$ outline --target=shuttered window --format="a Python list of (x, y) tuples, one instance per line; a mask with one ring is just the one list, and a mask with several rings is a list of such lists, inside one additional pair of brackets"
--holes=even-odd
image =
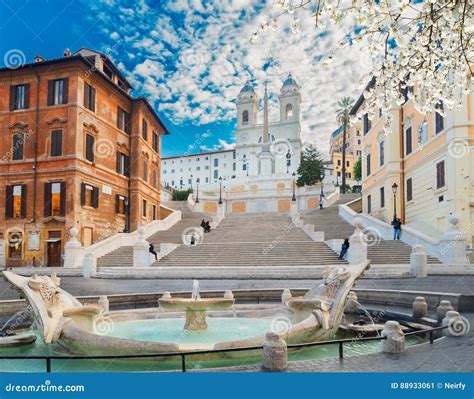
[(411, 201), (413, 197), (412, 190), (412, 178), (408, 178), (406, 182), (406, 189), (407, 201)]
[(24, 157), (24, 135), (19, 133), (13, 135), (12, 146), (12, 159), (15, 160), (22, 160)]
[(143, 161), (143, 176), (142, 176), (144, 181), (147, 181), (148, 179), (148, 165), (146, 161)]
[(158, 152), (159, 148), (159, 137), (157, 133), (153, 131), (152, 144), (153, 149)]
[(144, 118), (142, 121), (142, 136), (144, 140), (147, 140), (148, 138), (148, 129), (147, 122)]
[(30, 106), (30, 84), (14, 85), (10, 86), (10, 111), (28, 109)]
[(86, 134), (86, 159), (91, 162), (94, 162), (94, 150), (95, 140), (94, 136), (90, 135), (91, 134)]
[(83, 206), (87, 206), (95, 208), (99, 207), (99, 188), (85, 183), (81, 183), (81, 205)]
[(445, 185), (445, 163), (446, 162), (442, 161), (436, 164), (436, 186), (438, 189), (444, 187)]
[(130, 164), (128, 156), (120, 152), (117, 152), (116, 171), (120, 174), (128, 177), (129, 175), (129, 168)]
[(49, 182), (44, 184), (44, 217), (53, 216), (65, 216), (66, 212), (66, 182)]
[(366, 176), (369, 176), (371, 173), (371, 154), (367, 154), (366, 159)]
[(95, 112), (96, 96), (96, 90), (88, 84), (89, 83), (84, 82), (84, 107), (85, 107), (94, 112)]
[(368, 195), (367, 198), (367, 213), (369, 213), (370, 215), (371, 211), (371, 195)]
[(51, 131), (51, 148), (50, 152), (52, 157), (59, 156), (63, 155), (62, 154), (62, 130), (55, 130)]
[(126, 214), (126, 205), (127, 203), (126, 196), (121, 195), (117, 194), (116, 197), (116, 213), (119, 214)]
[(413, 147), (412, 131), (412, 127), (411, 126), (407, 128), (405, 132), (406, 140), (406, 155), (408, 155), (412, 153)]
[(371, 122), (367, 113), (363, 115), (363, 130), (365, 136), (369, 131), (371, 128)]
[(143, 199), (142, 202), (142, 216), (145, 217), (147, 216), (147, 201)]
[(381, 187), (380, 190), (380, 207), (383, 208), (385, 207), (385, 194), (384, 187)]
[(124, 131), (129, 134), (130, 133), (130, 129), (131, 119), (130, 114), (123, 110), (121, 107), (117, 107), (117, 126), (120, 130)]
[(24, 185), (14, 185), (6, 186), (5, 214), (5, 217), (9, 219), (12, 218), (26, 218), (27, 190), (27, 186), (23, 184)]
[(47, 102), (48, 106), (64, 104), (68, 104), (68, 92), (69, 80), (67, 77), (62, 79), (57, 79), (48, 81), (48, 93)]

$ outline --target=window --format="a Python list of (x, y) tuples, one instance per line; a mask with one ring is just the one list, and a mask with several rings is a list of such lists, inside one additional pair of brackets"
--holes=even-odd
[(83, 206), (87, 206), (95, 208), (98, 208), (99, 204), (99, 191), (98, 187), (95, 187), (91, 185), (82, 182), (81, 187), (81, 205)]
[(121, 130), (129, 134), (130, 133), (131, 121), (130, 114), (125, 111), (120, 107), (118, 107), (117, 110), (117, 127)]
[(116, 213), (121, 214), (126, 214), (126, 203), (127, 205), (126, 197), (122, 195), (117, 194), (116, 197)]
[[(444, 118), (440, 113), (436, 112), (435, 113), (435, 134), (439, 134), (444, 128)], [(444, 110), (443, 104), (440, 104), (437, 108), (442, 111)]]
[(367, 198), (367, 213), (369, 213), (370, 215), (371, 211), (371, 195), (368, 195)]
[(412, 178), (408, 178), (406, 182), (406, 189), (407, 201), (411, 201), (413, 199), (412, 188)]
[(159, 137), (157, 133), (153, 131), (152, 140), (152, 146), (154, 151), (158, 152), (159, 150)]
[(412, 144), (412, 128), (411, 126), (406, 129), (405, 133), (406, 151), (406, 155), (407, 155), (411, 154), (413, 149)]
[(233, 162), (233, 171), (236, 171), (236, 164), (237, 163)]
[(148, 135), (148, 129), (147, 122), (144, 118), (142, 121), (142, 138), (146, 141), (147, 141)]
[(129, 157), (121, 152), (117, 152), (116, 169), (117, 173), (128, 177), (129, 175)]
[(350, 161), (346, 161), (346, 166), (349, 167), (350, 165)]
[(365, 136), (369, 131), (371, 128), (371, 122), (367, 113), (363, 115), (363, 130)]
[(197, 166), (196, 169), (196, 171), (200, 171), (201, 167), (200, 169), (200, 166)]
[(147, 202), (144, 198), (142, 201), (142, 217), (146, 217), (147, 215)]
[(153, 187), (157, 188), (157, 173), (155, 169), (152, 174), (152, 183)]
[(91, 162), (94, 162), (94, 151), (95, 141), (95, 137), (89, 134), (86, 134), (86, 159)]
[(423, 144), (427, 142), (428, 138), (428, 127), (426, 122), (425, 122), (421, 124), (420, 125), (418, 129), (418, 135), (417, 139), (418, 143), (418, 147), (422, 147)]
[(236, 152), (237, 151), (233, 150), (233, 158), (235, 161), (236, 157)]
[(337, 161), (337, 165), (340, 166), (341, 165), (341, 161), (339, 158)]
[(154, 205), (152, 207), (152, 219), (155, 220), (157, 219), (157, 207), (158, 206)]
[(441, 188), (445, 186), (445, 161), (442, 161), (436, 164), (436, 185), (437, 189)]
[(68, 104), (68, 77), (63, 79), (59, 79), (53, 80), (48, 81), (48, 91), (47, 104), (48, 106), (64, 104)]
[(384, 187), (381, 187), (380, 190), (380, 207), (383, 208), (385, 207), (385, 194)]
[(209, 170), (209, 165), (205, 165), (205, 170)]
[(218, 167), (218, 160), (216, 157), (214, 160), (214, 167)]
[(366, 176), (369, 176), (371, 173), (371, 154), (367, 154), (366, 159)]
[(142, 177), (144, 181), (147, 181), (148, 179), (148, 165), (146, 161), (143, 161), (143, 173)]
[(378, 114), (379, 118), (381, 118), (383, 114), (382, 108), (379, 108), (378, 110)]
[(249, 122), (249, 114), (248, 110), (244, 110), (242, 114), (242, 123), (243, 125), (247, 125)]
[(214, 179), (217, 179), (218, 177), (218, 171), (216, 170), (214, 170)]
[(30, 84), (22, 84), (10, 86), (10, 111), (18, 110), (29, 109), (30, 89)]
[(44, 192), (44, 217), (55, 216), (65, 216), (66, 204), (66, 182), (52, 182), (50, 183), (45, 183)]
[(292, 104), (287, 104), (285, 108), (285, 113), (286, 119), (292, 119), (293, 115), (293, 109)]
[(84, 82), (84, 107), (92, 111), (93, 112), (95, 112), (96, 98), (96, 90), (88, 84), (89, 83)]
[(5, 214), (6, 218), (26, 218), (26, 185), (12, 185), (10, 186), (6, 186), (6, 199)]
[(206, 184), (207, 183), (209, 183), (209, 179), (207, 176), (205, 179)]
[(380, 166), (383, 166), (384, 164), (384, 141), (381, 141), (379, 144), (379, 156)]
[(62, 130), (54, 130), (52, 131), (51, 132), (51, 142), (50, 155), (53, 157), (62, 155)]
[(24, 156), (24, 135), (19, 133), (13, 135), (12, 146), (12, 160), (22, 160)]

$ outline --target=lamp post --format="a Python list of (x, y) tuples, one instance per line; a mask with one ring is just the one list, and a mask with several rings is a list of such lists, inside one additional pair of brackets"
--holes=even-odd
[(292, 175), (293, 176), (292, 183), (293, 192), (292, 193), (292, 202), (295, 202), (296, 201), (295, 188), (295, 180), (296, 174), (294, 171)]
[(223, 202), (222, 201), (222, 177), (219, 177), (220, 190), (219, 193), (219, 199), (218, 203), (220, 206)]
[(291, 153), (289, 149), (288, 150), (286, 156), (286, 160), (287, 160), (286, 164), (287, 168), (286, 173), (289, 173), (289, 168), (291, 164)]
[(192, 184), (193, 174), (191, 174), (190, 177), (190, 187), (192, 193), (193, 187), (192, 189)]
[(340, 167), (336, 166), (336, 186), (339, 186), (339, 168)]
[(195, 203), (199, 203), (199, 188), (200, 178), (197, 178), (196, 183), (196, 198)]
[(392, 190), (394, 198), (394, 221), (397, 217), (396, 208), (396, 197), (398, 186), (395, 182), (392, 186)]
[(325, 169), (326, 168), (322, 167), (321, 176), (321, 187), (320, 196), (323, 197), (324, 197), (323, 184), (323, 183), (325, 176)]

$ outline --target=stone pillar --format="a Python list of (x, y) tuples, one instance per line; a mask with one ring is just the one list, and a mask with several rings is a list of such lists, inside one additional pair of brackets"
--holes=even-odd
[(351, 265), (359, 264), (367, 261), (367, 245), (366, 240), (362, 231), (362, 223), (360, 218), (355, 218), (354, 225), (356, 228), (353, 234), (349, 237), (350, 246), (347, 252), (346, 258)]
[(145, 232), (145, 228), (141, 225), (137, 230), (138, 235), (137, 239), (133, 245), (133, 267), (150, 267), (150, 262), (149, 243), (145, 240), (144, 236)]
[(442, 326), (448, 326), (448, 328), (443, 330), (443, 335), (448, 336), (457, 337), (464, 336), (469, 330), (469, 325), (466, 319), (461, 316), (457, 311), (452, 311), (447, 311), (445, 318), (442, 321)]
[(402, 330), (401, 327), (397, 321), (387, 321), (385, 324), (384, 329), (381, 333), (382, 337), (387, 337), (387, 339), (383, 340), (383, 346), (382, 351), (386, 353), (390, 353), (397, 354), (405, 352), (405, 335)]
[(83, 263), (84, 259), (84, 249), (81, 244), (76, 237), (80, 231), (76, 227), (72, 227), (70, 231), (71, 238), (65, 245), (64, 268), (70, 268), (81, 267)]
[(424, 317), (427, 315), (428, 305), (425, 299), (426, 298), (419, 296), (421, 297), (416, 297), (414, 303), (413, 301), (412, 310), (412, 314), (415, 319), (419, 319)]
[(291, 201), (290, 206), (290, 213), (292, 217), (294, 216), (299, 218), (298, 211), (298, 201)]
[(86, 254), (84, 257), (83, 266), (83, 277), (86, 278), (90, 278), (95, 276), (97, 272), (97, 260), (94, 254), (94, 253), (91, 252)]
[(459, 218), (456, 214), (449, 217), (449, 222), (451, 226), (443, 236), (440, 241), (440, 260), (446, 264), (468, 264), (469, 262), (467, 256), (467, 243), (465, 235), (458, 226)]
[(286, 304), (287, 301), (292, 298), (292, 295), (290, 290), (285, 288), (281, 296), (281, 300), (282, 304)]
[(265, 371), (278, 372), (285, 371), (287, 367), (288, 363), (287, 352), (287, 345), (285, 341), (277, 334), (273, 332), (268, 332), (265, 337), (265, 341), (263, 347), (263, 353), (262, 370)]
[(224, 299), (234, 299), (234, 296), (232, 291), (230, 290), (226, 290), (224, 294)]
[(345, 309), (346, 311), (351, 312), (352, 312), (359, 308), (359, 305), (357, 296), (355, 292), (354, 291), (350, 291), (346, 298)]
[(417, 277), (427, 277), (428, 272), (427, 257), (426, 251), (422, 245), (414, 245), (412, 248), (412, 252), (410, 256), (410, 274)]
[(1, 239), (0, 240), (0, 268), (5, 268), (6, 264), (5, 251), (5, 240)]
[(453, 311), (454, 309), (449, 300), (442, 300), (437, 308), (437, 319), (439, 323), (442, 323), (442, 321), (445, 317), (447, 312), (449, 311)]
[(105, 312), (108, 312), (109, 310), (109, 301), (107, 297), (107, 296), (103, 295), (105, 296), (100, 296), (98, 301), (98, 305), (102, 307)]

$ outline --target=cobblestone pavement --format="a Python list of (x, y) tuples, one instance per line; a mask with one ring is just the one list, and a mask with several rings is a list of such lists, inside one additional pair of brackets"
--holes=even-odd
[[(467, 318), (471, 326), (470, 330), (466, 336), (460, 337), (446, 337), (437, 341), (432, 345), (427, 343), (407, 348), (406, 353), (395, 355), (382, 353), (360, 356), (349, 357), (342, 359), (332, 359), (297, 361), (289, 363), (288, 372), (295, 372), (474, 372), (474, 313), (462, 315)], [(257, 372), (261, 370), (259, 365), (214, 369), (210, 371), (229, 372)]]
[[(61, 287), (75, 296), (157, 292), (168, 291), (187, 291), (192, 289), (192, 280), (179, 280), (147, 279), (143, 280), (109, 279), (86, 279), (79, 277), (62, 277), (61, 282)], [(429, 276), (425, 278), (373, 279), (364, 279), (356, 282), (356, 288), (371, 288), (439, 292), (461, 293), (467, 295), (474, 295), (474, 276)], [(269, 288), (309, 288), (315, 285), (315, 280), (200, 280), (201, 290), (243, 289)], [(14, 299), (19, 298), (18, 293), (10, 288), (4, 280), (0, 278), (0, 299)]]

